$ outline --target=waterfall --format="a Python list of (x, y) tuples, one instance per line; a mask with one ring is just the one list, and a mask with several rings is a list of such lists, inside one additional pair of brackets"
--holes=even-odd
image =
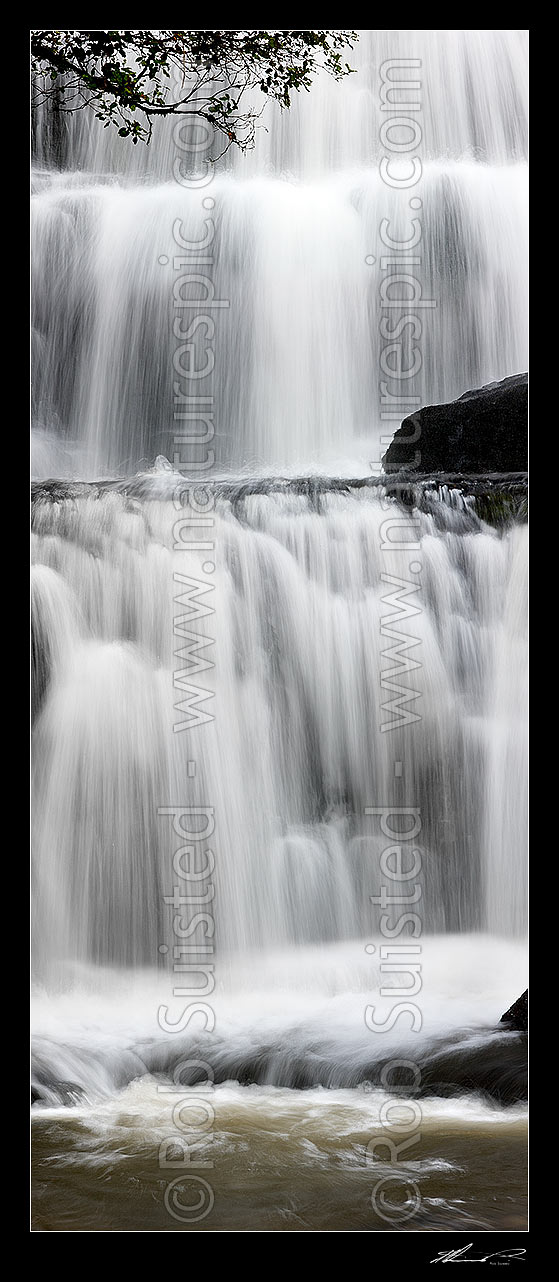
[[(253, 1016), (289, 1033), (295, 1007), (307, 1029), (300, 1057), (317, 1045), (318, 998), (336, 1008), (323, 1064), (342, 1063), (354, 1019), (361, 1041), (343, 1081), (362, 1081), (371, 1036), (363, 1028), (364, 995), (379, 974), (362, 949), (379, 931), (380, 860), (387, 843), (369, 811), (392, 804), (421, 810), (422, 922), (433, 951), (430, 1036), (461, 1018), (493, 1023), (521, 983), (517, 944), (525, 929), (525, 626), (526, 528), (491, 529), (461, 497), (408, 514), (411, 552), (386, 544), (385, 523), (401, 509), (380, 490), (350, 484), (379, 471), (388, 426), (380, 417), (382, 222), (396, 240), (409, 236), (410, 204), (379, 173), (379, 70), (387, 58), (419, 59), (423, 86), (420, 279), (433, 307), (423, 316), (422, 365), (412, 388), (420, 404), (442, 402), (526, 368), (525, 32), (365, 32), (350, 59), (358, 72), (339, 85), (324, 77), (284, 115), (271, 106), (252, 155), (225, 158), (216, 168), (209, 205), (173, 180), (173, 123), (163, 121), (150, 146), (133, 146), (83, 112), (57, 121), (44, 110), (36, 121), (33, 210), (34, 476), (69, 482), (57, 492), (38, 487), (33, 520), (35, 965), (42, 988), (40, 1070), (103, 1093), (133, 1079), (140, 1061), (159, 1072), (153, 985), (167, 975), (174, 851), (168, 813), (180, 805), (212, 809), (215, 820), (216, 955), (230, 1006), (221, 1032), (222, 1078), (253, 1062), (245, 966), (255, 968)], [(214, 293), (212, 394), (215, 416), (211, 553), (176, 544), (176, 515), (199, 522), (195, 488), (177, 505), (176, 420), (176, 224), (186, 242), (204, 242), (210, 210), (215, 233), (210, 254)], [(93, 1054), (75, 1009), (66, 1034), (66, 992), (74, 986), (92, 996), (91, 1027), (108, 1026)], [(127, 1012), (126, 975), (135, 1001), (143, 984), (142, 1047), (113, 1031)], [(260, 494), (247, 492), (244, 479), (314, 477), (314, 491), (264, 483)], [(276, 1073), (266, 1059), (263, 1080), (292, 1083), (283, 1052)], [(390, 699), (395, 664), (410, 719)], [(206, 351), (197, 330), (191, 345), (198, 368)], [(338, 493), (320, 481), (331, 476), (348, 479)], [(464, 999), (454, 1006), (447, 966)], [(350, 994), (337, 1037), (340, 995)], [(389, 595), (405, 579), (405, 605)], [(332, 1084), (327, 1066), (312, 1080)]]

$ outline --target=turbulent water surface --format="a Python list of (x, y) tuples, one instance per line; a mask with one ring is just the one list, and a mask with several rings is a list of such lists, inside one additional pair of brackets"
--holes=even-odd
[[(402, 1230), (525, 1228), (524, 1048), (522, 1036), (498, 1029), (499, 1017), (525, 987), (525, 661), (526, 527), (485, 525), (470, 500), (439, 486), (419, 508), (403, 510), (381, 490), (350, 484), (380, 467), (382, 424), (379, 413), (380, 310), (379, 227), (388, 218), (394, 237), (410, 233), (407, 202), (379, 178), (379, 67), (386, 58), (420, 58), (423, 109), (421, 278), (430, 309), (415, 392), (423, 404), (525, 369), (525, 149), (523, 32), (364, 32), (353, 59), (359, 73), (340, 86), (323, 80), (287, 115), (271, 114), (253, 155), (221, 164), (211, 183), (213, 297), (228, 304), (213, 311), (214, 464), (209, 492), (174, 471), (174, 225), (192, 241), (204, 238), (209, 206), (173, 180), (173, 126), (164, 124), (149, 149), (129, 146), (85, 117), (37, 120), (34, 180), (34, 475), (62, 483), (36, 486), (33, 516), (34, 730), (34, 1226), (37, 1231), (373, 1231), (395, 1227), (371, 1200), (373, 1189), (396, 1169), (375, 1139), (386, 1133), (385, 1105), (411, 1144), (398, 1164)], [(410, 933), (396, 934), (398, 908), (381, 903), (389, 843), (373, 808), (409, 808), (397, 826), (405, 844), (411, 812), (420, 814), (415, 873), (399, 893), (416, 893)], [(167, 1190), (180, 1177), (184, 1135), (196, 1133), (197, 1172), (215, 1198), (206, 1215), (185, 1222)], [(181, 840), (195, 925), (173, 898)], [(389, 1013), (404, 985), (421, 1013), (390, 1024)], [(404, 977), (379, 950), (390, 940), (409, 945)], [(178, 836), (172, 820), (180, 807), (199, 808), (190, 837)], [(414, 1062), (412, 1076), (386, 1082), (383, 1066), (396, 1059)], [(176, 997), (172, 986), (191, 988), (194, 964), (199, 998)], [(191, 1000), (205, 1008), (185, 1024), (181, 1014)], [(246, 477), (277, 477), (250, 494)], [(187, 1126), (172, 1106), (190, 1099)], [(313, 486), (276, 481), (313, 474)], [(383, 1033), (365, 1019), (373, 1005)]]

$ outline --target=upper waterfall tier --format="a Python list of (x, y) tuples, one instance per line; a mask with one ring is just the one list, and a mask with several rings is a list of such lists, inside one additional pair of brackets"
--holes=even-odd
[[(230, 153), (223, 164), (240, 175), (271, 172), (307, 177), (323, 172), (376, 163), (381, 155), (379, 104), (382, 65), (389, 60), (411, 59), (416, 65), (411, 75), (421, 83), (422, 158), (470, 159), (500, 164), (526, 158), (526, 131), (527, 33), (523, 31), (460, 30), (430, 31), (363, 31), (348, 60), (357, 73), (338, 84), (324, 74), (317, 77), (309, 94), (296, 94), (290, 111), (282, 113), (275, 103), (266, 105), (254, 152), (244, 157)], [(35, 140), (36, 158), (41, 165), (119, 175), (131, 181), (142, 179), (165, 181), (171, 179), (176, 149), (173, 120), (159, 121), (150, 146), (133, 146), (96, 120), (90, 111), (53, 118), (46, 113), (38, 118)], [(256, 93), (251, 101), (258, 109), (265, 101)]]
[[(173, 171), (182, 120), (159, 120), (151, 144), (134, 146), (100, 123), (90, 111), (37, 117), (33, 265), (35, 475), (90, 478), (128, 474), (160, 454), (191, 471), (209, 458), (216, 470), (326, 469), (358, 476), (375, 471), (400, 420), (422, 405), (453, 400), (467, 390), (526, 369), (526, 175), (524, 131), (525, 33), (512, 31), (365, 32), (354, 50), (355, 73), (338, 84), (323, 73), (286, 113), (268, 103), (254, 151), (244, 156), (231, 150), (201, 187), (181, 183)], [(400, 136), (418, 138), (418, 180), (401, 187), (382, 172), (383, 130), (394, 109), (391, 163), (409, 171), (410, 155), (398, 152)], [(395, 92), (381, 80), (397, 62), (417, 89)]]
[[(226, 175), (213, 180), (211, 215), (203, 208), (203, 194), (171, 184), (138, 187), (78, 182), (73, 174), (49, 180), (36, 197), (33, 222), (35, 423), (39, 431), (35, 474), (89, 477), (129, 472), (161, 453), (173, 460), (181, 431), (182, 396), (205, 396), (213, 417), (211, 446), (217, 468), (326, 467), (363, 474), (379, 461), (402, 418), (421, 405), (452, 400), (467, 390), (526, 369), (525, 256), (527, 225), (524, 164), (502, 167), (439, 163), (425, 166), (421, 184), (421, 241), (414, 253), (417, 302), (408, 304), (409, 286), (398, 304), (382, 305), (389, 278), (380, 231), (385, 218), (395, 239), (410, 237), (409, 195), (388, 188), (375, 168), (301, 185), (260, 177), (242, 183)], [(211, 266), (197, 266), (197, 255), (181, 256), (174, 229), (198, 245), (213, 230), (211, 249), (202, 256)], [(399, 348), (405, 366), (418, 366), (413, 380), (386, 378)], [(209, 377), (185, 377), (190, 342), (197, 373), (212, 363)], [(210, 290), (218, 301), (209, 312), (203, 301)], [(383, 405), (383, 384), (396, 401)], [(189, 427), (201, 439), (202, 425)]]

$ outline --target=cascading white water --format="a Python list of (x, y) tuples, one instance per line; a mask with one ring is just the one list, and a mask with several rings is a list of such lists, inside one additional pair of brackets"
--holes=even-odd
[[(323, 512), (310, 511), (306, 498), (267, 495), (221, 505), (215, 531), (217, 571), (200, 575), (199, 554), (172, 550), (173, 507), (169, 501), (134, 502), (113, 493), (103, 498), (40, 504), (35, 517), (36, 597), (49, 680), (37, 727), (37, 888), (45, 954), (115, 965), (154, 964), (164, 929), (164, 897), (169, 874), (169, 835), (157, 812), (188, 790), (190, 805), (215, 805), (220, 849), (217, 876), (220, 901), (227, 906), (218, 928), (219, 942), (229, 951), (357, 937), (371, 928), (371, 876), (386, 841), (365, 816), (365, 808), (392, 794), (394, 756), (406, 762), (400, 805), (421, 804), (425, 925), (430, 931), (485, 929), (517, 933), (525, 919), (523, 667), (524, 528), (500, 539), (493, 531), (438, 534), (432, 516), (422, 515), (421, 577), (417, 579), (417, 616), (399, 626), (400, 636), (417, 639), (417, 672), (402, 675), (410, 690), (419, 690), (418, 721), (386, 734), (381, 725), (399, 721), (380, 680), (391, 667), (382, 622), (404, 607), (389, 600), (381, 574), (401, 575), (402, 551), (380, 551), (385, 510), (377, 497), (323, 496)], [(215, 720), (196, 727), (191, 709), (188, 734), (173, 734), (181, 692), (173, 685), (174, 652), (180, 644), (173, 622), (191, 610), (190, 628), (210, 643), (200, 654), (211, 666), (197, 673), (190, 658), (190, 681), (212, 696)], [(181, 607), (174, 573), (190, 576), (200, 595)], [(192, 613), (199, 599), (212, 609), (207, 619)], [(196, 781), (186, 783), (190, 758), (198, 762)]]
[[(196, 619), (195, 632), (212, 642), (200, 656), (216, 666), (196, 670), (216, 720), (176, 735), (176, 571), (200, 580), (200, 557), (173, 550), (174, 510), (164, 475), (139, 499), (118, 491), (38, 500), (33, 527), (38, 712), (35, 731), (36, 966), (49, 990), (73, 977), (110, 990), (117, 971), (141, 977), (162, 962), (158, 951), (168, 932), (172, 849), (157, 810), (182, 802), (216, 807), (217, 950), (225, 989), (239, 995), (234, 1019), (240, 1041), (266, 1005), (259, 991), (249, 1011), (238, 957), (252, 958), (265, 992), (273, 992), (279, 964), (285, 1027), (300, 983), (298, 956), (324, 970), (323, 998), (350, 994), (345, 1021), (359, 1020), (372, 972), (342, 950), (379, 929), (368, 898), (377, 891), (383, 839), (363, 814), (386, 797), (422, 807), (423, 929), (464, 940), (435, 948), (437, 982), (449, 1023), (471, 1015), (483, 984), (471, 959), (481, 938), (522, 935), (525, 922), (524, 583), (526, 531), (519, 526), (502, 535), (477, 521), (420, 513), (421, 569), (412, 634), (417, 643), (418, 721), (390, 736), (382, 732), (384, 573), (402, 574), (402, 553), (381, 551), (386, 504), (368, 490), (321, 495), (318, 505), (290, 492), (218, 498), (215, 516), (215, 570), (205, 576), (215, 614)], [(379, 454), (379, 277), (379, 226), (387, 217), (396, 236), (408, 227), (401, 198), (378, 177), (378, 68), (387, 57), (420, 57), (424, 90), (421, 276), (436, 305), (426, 324), (419, 392), (422, 403), (441, 401), (525, 368), (525, 176), (523, 32), (364, 32), (352, 60), (359, 73), (339, 86), (323, 80), (283, 118), (272, 112), (254, 155), (223, 164), (213, 181), (216, 295), (231, 304), (215, 325), (216, 473), (367, 471)], [(34, 209), (36, 476), (95, 478), (130, 474), (173, 450), (173, 222), (178, 218), (192, 240), (201, 238), (205, 215), (198, 195), (172, 181), (172, 126), (164, 124), (147, 151), (112, 136), (84, 116), (67, 119), (56, 136), (46, 116), (38, 122)], [(88, 1069), (88, 1052), (69, 1059), (47, 997), (40, 1023), (48, 1038), (40, 1053), (51, 1077), (115, 1086), (139, 1070)], [(489, 984), (480, 1022), (491, 1023), (514, 976), (512, 999), (523, 964), (509, 941), (504, 975)], [(444, 972), (456, 948), (469, 984), (466, 1005), (453, 1006)], [(316, 977), (313, 971), (308, 1028), (316, 1035)], [(394, 775), (395, 759), (406, 765), (399, 784)], [(487, 964), (499, 967), (491, 941)]]

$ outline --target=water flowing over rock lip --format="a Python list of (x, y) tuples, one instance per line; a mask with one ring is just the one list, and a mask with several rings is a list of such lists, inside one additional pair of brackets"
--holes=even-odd
[[(438, 528), (453, 528), (456, 533), (478, 530), (488, 525), (499, 529), (527, 519), (528, 476), (525, 472), (498, 473), (482, 475), (443, 472), (417, 475), (403, 469), (396, 474), (352, 478), (315, 475), (292, 477), (234, 477), (204, 480), (204, 489), (213, 493), (215, 497), (231, 505), (236, 516), (241, 519), (244, 501), (252, 496), (275, 497), (296, 497), (307, 501), (309, 511), (321, 514), (325, 500), (336, 495), (356, 498), (360, 493), (390, 498), (404, 508), (413, 508), (431, 513)], [(111, 494), (118, 495), (130, 501), (172, 501), (196, 491), (198, 480), (184, 478), (170, 469), (140, 473), (126, 480), (116, 479), (88, 482), (51, 479), (31, 483), (32, 508), (38, 510), (43, 504), (102, 499)]]
[[(510, 1042), (510, 1032), (499, 1027), (495, 1030), (465, 1030), (450, 1032), (423, 1049), (418, 1059), (421, 1069), (421, 1085), (412, 1089), (404, 1073), (392, 1075), (392, 1084), (411, 1097), (422, 1099), (447, 1099), (476, 1094), (505, 1107), (519, 1104), (527, 1099), (527, 1039), (517, 1036)], [(234, 1081), (243, 1086), (260, 1085), (297, 1090), (358, 1088), (365, 1083), (380, 1089), (383, 1068), (392, 1061), (389, 1054), (375, 1060), (371, 1057), (349, 1058), (347, 1064), (336, 1062), (314, 1044), (287, 1052), (283, 1036), (278, 1036), (249, 1048), (226, 1044), (223, 1039), (195, 1038), (190, 1042), (188, 1052), (192, 1061), (211, 1062), (215, 1086)], [(161, 1042), (128, 1047), (120, 1063), (119, 1089), (144, 1076), (156, 1075), (164, 1081), (171, 1077), (184, 1052), (183, 1046), (178, 1054)], [(43, 1107), (78, 1107), (89, 1098), (85, 1088), (77, 1082), (56, 1079), (44, 1069), (44, 1051), (40, 1039), (36, 1039), (35, 1064), (32, 1075), (32, 1105)], [(184, 1084), (195, 1086), (204, 1080), (201, 1072)]]
[[(501, 471), (481, 473), (458, 471), (415, 472), (403, 467), (396, 471), (363, 477), (348, 478), (316, 474), (296, 476), (271, 476), (235, 475), (219, 478), (204, 478), (203, 487), (225, 498), (281, 493), (310, 496), (314, 493), (348, 493), (353, 490), (372, 489), (386, 489), (393, 495), (399, 486), (405, 491), (410, 485), (431, 489), (446, 485), (475, 495), (500, 489), (525, 493), (529, 476), (526, 471)], [(59, 479), (55, 477), (30, 482), (32, 501), (60, 501), (82, 497), (97, 498), (110, 491), (140, 498), (166, 497), (171, 498), (200, 486), (199, 478), (189, 478), (171, 470), (156, 474), (152, 470), (138, 473), (129, 479), (115, 478), (90, 481)]]

